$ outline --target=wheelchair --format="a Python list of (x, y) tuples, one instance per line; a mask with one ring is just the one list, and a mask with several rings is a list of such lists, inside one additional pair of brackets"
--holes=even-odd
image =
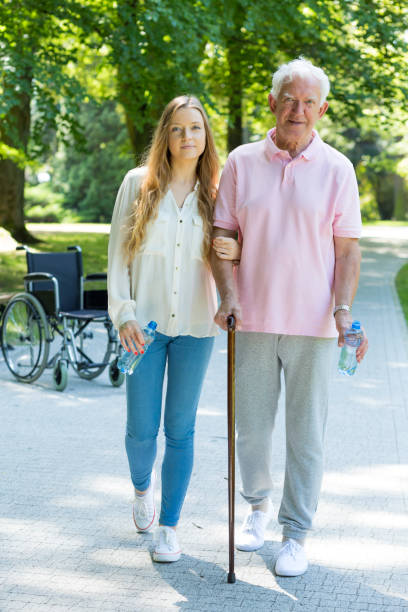
[(85, 288), (91, 281), (93, 287), (100, 287), (100, 281), (106, 281), (106, 274), (90, 274), (83, 278), (82, 252), (79, 246), (68, 247), (67, 252), (49, 253), (35, 253), (21, 245), (18, 250), (25, 249), (28, 273), (24, 277), (24, 291), (13, 296), (7, 304), (3, 312), (0, 327), (0, 344), (7, 367), (18, 381), (30, 383), (38, 379), (46, 368), (52, 368), (52, 376), (55, 389), (62, 392), (68, 383), (68, 365), (83, 379), (91, 380), (97, 377), (108, 367), (109, 381), (115, 388), (123, 383), (125, 376), (117, 367), (117, 362), (122, 350), (119, 339), (107, 312), (107, 288)]

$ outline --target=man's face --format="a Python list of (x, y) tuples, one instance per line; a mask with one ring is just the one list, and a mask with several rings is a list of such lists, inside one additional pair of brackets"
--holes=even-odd
[(313, 77), (305, 77), (295, 76), (291, 82), (285, 83), (284, 82), (276, 100), (270, 93), (269, 98), (269, 103), (271, 110), (276, 115), (276, 122), (277, 132), (281, 137), (290, 141), (302, 142), (310, 140), (313, 128), (318, 120), (323, 116), (328, 107), (327, 101), (320, 105), (321, 90), (318, 80)]

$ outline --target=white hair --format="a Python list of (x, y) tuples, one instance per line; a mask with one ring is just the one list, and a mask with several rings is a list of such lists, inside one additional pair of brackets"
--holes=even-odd
[(303, 78), (312, 76), (318, 80), (319, 82), (321, 94), (320, 105), (324, 103), (330, 91), (330, 83), (328, 77), (322, 69), (314, 65), (309, 61), (300, 56), (300, 57), (286, 64), (281, 65), (273, 75), (272, 80), (272, 85), (271, 94), (276, 100), (284, 84), (292, 81), (295, 75)]

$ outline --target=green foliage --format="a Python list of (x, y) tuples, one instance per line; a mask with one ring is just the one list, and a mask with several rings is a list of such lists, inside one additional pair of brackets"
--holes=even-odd
[[(89, 30), (91, 23), (89, 12), (78, 0), (40, 0), (4, 0), (0, 5), (1, 40), (0, 49), (1, 80), (0, 117), (0, 140), (24, 153), (29, 152), (31, 157), (37, 157), (47, 150), (50, 134), (56, 130), (60, 139), (65, 139), (69, 133), (80, 138), (80, 127), (76, 117), (78, 102), (83, 97), (83, 91), (75, 76), (68, 74), (67, 67), (70, 62), (75, 61), (77, 49), (83, 38), (83, 32)], [(21, 115), (25, 108), (25, 116)]]
[[(124, 174), (144, 152), (163, 107), (173, 97), (185, 92), (200, 96), (208, 109), (222, 159), (237, 143), (262, 138), (273, 120), (266, 102), (272, 74), (279, 64), (302, 54), (324, 68), (332, 81), (329, 112), (321, 124), (322, 135), (350, 157), (358, 170), (364, 219), (408, 217), (407, 172), (408, 144), (403, 134), (407, 119), (407, 52), (408, 6), (405, 0), (309, 0), (302, 2), (278, 2), (274, 0), (192, 0), (63, 0), (3, 0), (0, 6), (0, 160), (7, 159), (20, 167), (34, 160), (52, 165), (52, 183), (46, 188), (27, 190), (30, 199), (26, 210), (32, 217), (66, 219), (66, 210), (85, 220), (109, 220), (117, 188)], [(33, 205), (33, 193), (48, 189), (39, 204)], [(8, 204), (0, 199), (0, 224)]]
[(22, 150), (11, 147), (5, 144), (0, 142), (0, 159), (8, 159), (15, 163), (18, 167), (23, 168), (27, 165), (28, 161), (29, 161), (26, 155)]
[(406, 110), (404, 106), (407, 95), (407, 44), (404, 37), (407, 26), (408, 6), (404, 1), (387, 1), (383, 3), (367, 0), (358, 0), (352, 3), (347, 0), (312, 0), (302, 3), (236, 0), (214, 3), (213, 9), (217, 14), (219, 26), (218, 36), (204, 62), (202, 69), (210, 91), (231, 123), (240, 113), (245, 119), (244, 124), (247, 129), (248, 139), (252, 139), (252, 125), (257, 138), (260, 128), (259, 121), (270, 123), (266, 97), (270, 84), (270, 76), (280, 63), (300, 55), (305, 56), (324, 68), (331, 80), (332, 92), (329, 116), (336, 121), (357, 125), (367, 111), (374, 110), (377, 124), (388, 123), (391, 115), (402, 119)]
[(206, 42), (212, 31), (211, 14), (208, 9), (209, 1), (187, 2), (180, 0), (120, 0), (116, 3), (95, 0), (91, 3), (100, 16), (99, 21), (95, 29), (100, 36), (103, 44), (109, 51), (106, 56), (106, 62), (115, 70), (117, 90), (117, 98), (124, 108), (129, 135), (136, 158), (142, 155), (151, 138), (153, 129), (165, 105), (172, 98), (183, 93), (203, 94), (204, 88), (198, 73)]
[(399, 271), (396, 277), (395, 282), (397, 291), (407, 324), (408, 324), (408, 263), (406, 263)]
[(50, 183), (41, 183), (34, 186), (26, 185), (25, 190), (25, 217), (27, 221), (32, 222), (54, 223), (71, 222), (79, 221), (79, 217), (74, 214), (72, 210), (68, 209), (64, 204), (64, 198), (63, 194), (53, 191)]
[(72, 147), (64, 147), (56, 167), (56, 172), (53, 181), (54, 187), (64, 193), (64, 204), (76, 214), (82, 221), (97, 222), (110, 222), (118, 188), (126, 172), (134, 166), (133, 157), (128, 142), (126, 129), (120, 119), (115, 103), (110, 101), (100, 104), (91, 101), (82, 105), (79, 118), (86, 128), (86, 144), (80, 151)]
[(356, 172), (359, 186), (361, 213), (363, 222), (379, 220), (380, 218), (375, 191), (367, 176), (367, 170), (363, 164), (359, 164), (356, 169)]

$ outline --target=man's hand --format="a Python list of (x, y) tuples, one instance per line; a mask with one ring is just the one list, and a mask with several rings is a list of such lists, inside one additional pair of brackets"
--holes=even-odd
[(143, 354), (145, 342), (142, 330), (136, 320), (130, 320), (120, 326), (119, 331), (120, 340), (123, 347), (126, 351), (136, 354), (140, 353)]
[(229, 298), (222, 301), (216, 314), (214, 318), (215, 323), (221, 327), (222, 329), (227, 330), (227, 320), (230, 315), (234, 315), (236, 324), (236, 329), (239, 330), (242, 322), (241, 319), (241, 310), (238, 301), (234, 298)]
[[(353, 321), (353, 319), (350, 312), (343, 310), (338, 310), (335, 315), (336, 327), (339, 334), (338, 341), (338, 346), (343, 347), (345, 343), (344, 335), (351, 326)], [(357, 349), (356, 354), (356, 358), (359, 364), (364, 357), (368, 349), (368, 340), (366, 336), (365, 332), (362, 327), (363, 337), (360, 345)]]

